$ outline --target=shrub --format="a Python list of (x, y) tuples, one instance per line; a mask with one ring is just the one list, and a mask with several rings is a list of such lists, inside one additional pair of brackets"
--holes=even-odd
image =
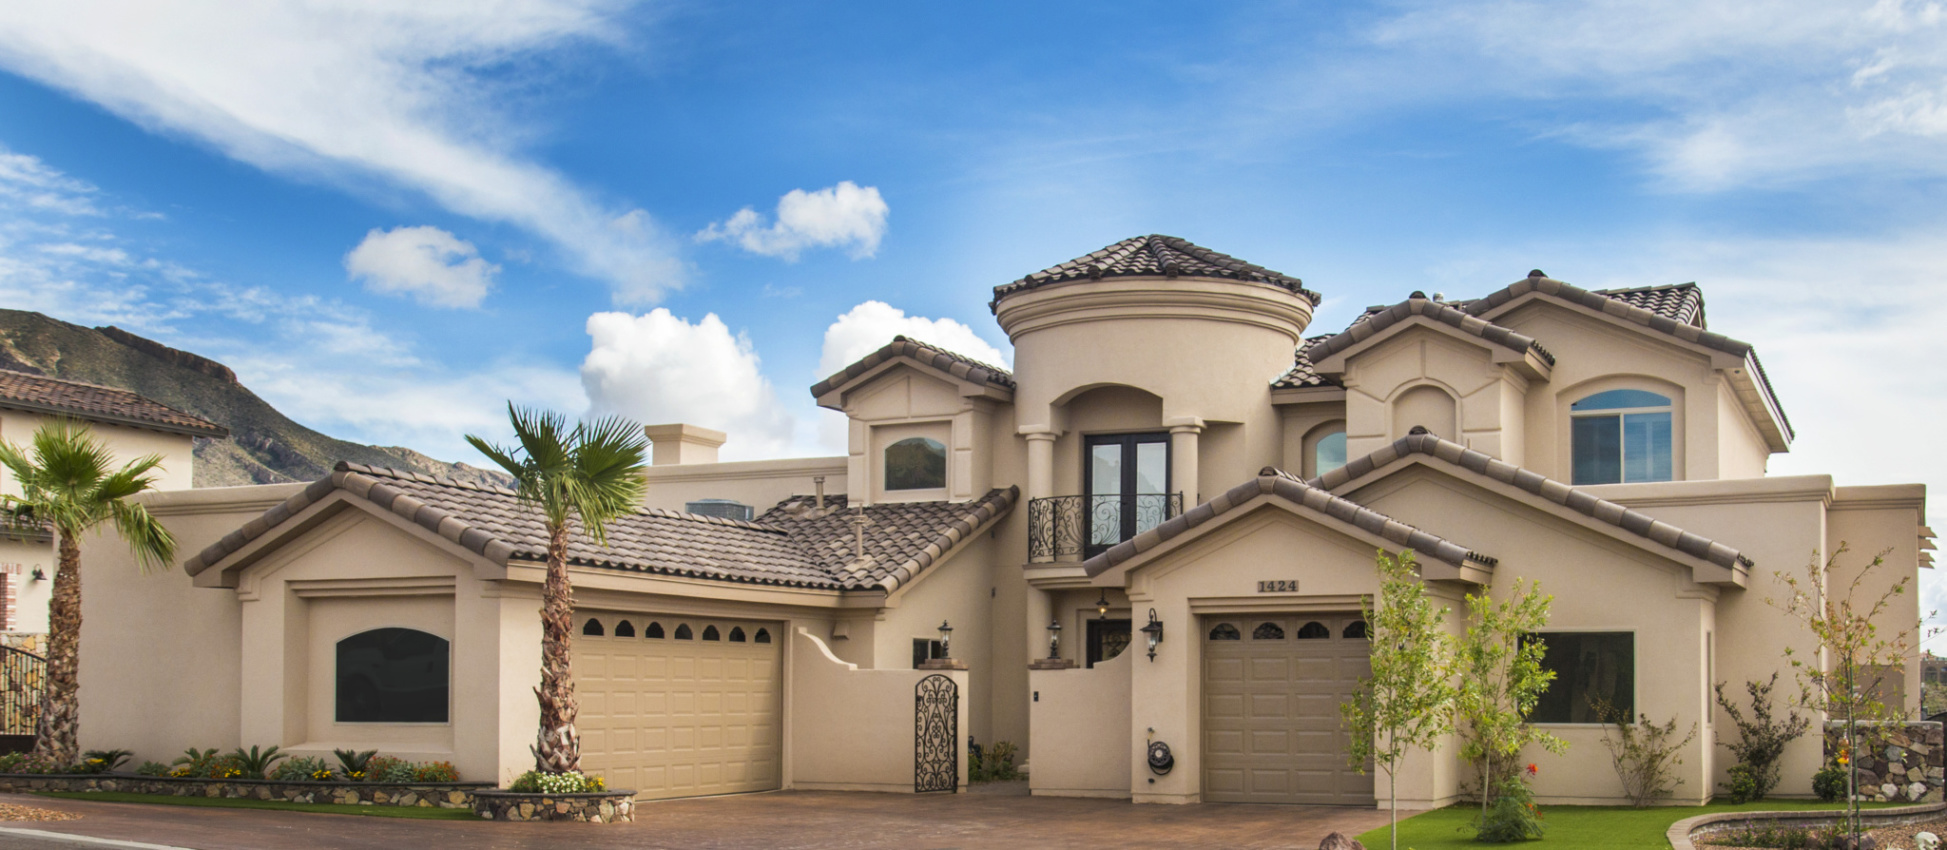
[(1770, 850), (1840, 850), (1846, 846), (1846, 837), (1842, 831), (1803, 826), (1771, 824), (1759, 825), (1748, 822), (1739, 827), (1711, 834), (1704, 838), (1702, 843), (1711, 846), (1725, 846), (1745, 848), (1766, 848)]
[(415, 774), (414, 765), (402, 759), (392, 757), (380, 756), (372, 760), (367, 769), (367, 781), (399, 784), (412, 782)]
[(225, 755), (211, 760), (202, 776), (206, 778), (218, 780), (253, 778), (261, 778), (249, 774), (244, 763), (234, 755)]
[(456, 769), (450, 762), (440, 761), (420, 763), (413, 766), (413, 775), (412, 780), (416, 782), (431, 782), (446, 783), (459, 781), (459, 776)]
[(1009, 781), (1021, 779), (1022, 775), (1015, 763), (1018, 753), (1018, 747), (1010, 742), (1000, 741), (995, 743), (984, 752), (975, 752), (970, 756), (969, 767), (969, 782)]
[(169, 766), (156, 761), (146, 761), (134, 770), (136, 774), (144, 776), (159, 777), (167, 776), (171, 773)]
[(0, 772), (19, 774), (34, 774), (38, 775), (80, 773), (92, 772), (85, 763), (74, 765), (66, 764), (28, 754), (14, 753), (0, 758)]
[(1779, 675), (1774, 672), (1767, 681), (1749, 680), (1745, 685), (1751, 701), (1750, 716), (1725, 696), (1725, 683), (1715, 684), (1716, 703), (1732, 720), (1739, 732), (1739, 740), (1734, 743), (1719, 742), (1730, 749), (1739, 762), (1731, 771), (1731, 782), (1727, 787), (1733, 801), (1740, 803), (1763, 799), (1779, 782), (1779, 762), (1787, 745), (1807, 731), (1809, 718), (1791, 713), (1788, 706), (1786, 718), (1781, 721), (1773, 717), (1772, 691)]
[(201, 750), (193, 747), (185, 750), (185, 754), (172, 761), (170, 775), (176, 777), (206, 777), (216, 761), (218, 752), (216, 748)]
[(1505, 843), (1540, 839), (1544, 837), (1545, 825), (1527, 784), (1521, 777), (1504, 780), (1495, 790), (1494, 800), (1477, 825), (1477, 840), (1488, 843)]
[(258, 779), (265, 778), (273, 766), (279, 761), (289, 757), (285, 754), (281, 754), (279, 746), (274, 745), (263, 751), (255, 744), (247, 751), (239, 747), (226, 758), (242, 771), (244, 777)]
[(338, 760), (341, 777), (348, 781), (363, 781), (366, 777), (369, 765), (376, 754), (376, 750), (359, 751), (347, 749), (334, 750), (334, 754)]
[(602, 777), (575, 772), (563, 773), (528, 771), (511, 783), (508, 790), (519, 793), (540, 793), (555, 794), (588, 793), (606, 791), (606, 785)]
[(1604, 741), (1627, 795), (1636, 807), (1646, 807), (1656, 800), (1667, 796), (1683, 781), (1676, 776), (1675, 767), (1683, 762), (1677, 752), (1695, 738), (1696, 723), (1681, 740), (1675, 739), (1676, 718), (1659, 726), (1643, 714), (1634, 722), (1605, 704), (1598, 702), (1593, 706), (1604, 723)]
[(270, 778), (282, 781), (328, 781), (334, 778), (335, 774), (329, 764), (319, 757), (293, 757), (278, 765), (272, 773)]
[(1848, 778), (1846, 768), (1835, 762), (1829, 762), (1814, 775), (1812, 782), (1813, 790), (1823, 802), (1833, 802), (1842, 799), (1847, 794)]
[(115, 770), (128, 760), (134, 753), (123, 749), (93, 750), (85, 752), (81, 764), (82, 768), (89, 773), (104, 773)]

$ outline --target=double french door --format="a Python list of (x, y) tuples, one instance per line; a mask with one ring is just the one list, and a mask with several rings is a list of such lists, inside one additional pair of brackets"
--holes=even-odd
[(1159, 433), (1091, 435), (1086, 438), (1085, 498), (1088, 527), (1086, 555), (1091, 556), (1158, 525), (1171, 514), (1169, 434)]

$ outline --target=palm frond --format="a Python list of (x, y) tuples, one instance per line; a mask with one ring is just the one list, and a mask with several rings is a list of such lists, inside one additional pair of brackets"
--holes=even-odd
[(109, 503), (110, 514), (118, 535), (126, 541), (143, 572), (150, 573), (168, 570), (173, 562), (176, 550), (176, 542), (171, 533), (140, 504), (124, 500), (116, 500)]

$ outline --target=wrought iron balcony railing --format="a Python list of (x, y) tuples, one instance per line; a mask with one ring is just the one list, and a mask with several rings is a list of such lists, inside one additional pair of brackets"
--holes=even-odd
[(1172, 494), (1132, 494), (1048, 497), (1029, 500), (1029, 562), (1043, 562), (1092, 556), (1183, 512), (1182, 493)]

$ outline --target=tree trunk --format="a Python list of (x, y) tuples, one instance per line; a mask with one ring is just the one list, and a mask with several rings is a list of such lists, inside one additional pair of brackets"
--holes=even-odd
[(78, 760), (78, 647), (82, 621), (81, 602), (80, 552), (77, 540), (61, 532), (58, 536), (58, 563), (49, 610), (49, 636), (41, 708), (33, 754), (66, 766)]
[(1396, 773), (1393, 769), (1388, 771), (1389, 785), (1389, 826), (1391, 850), (1398, 850), (1397, 819), (1397, 804)]
[(551, 527), (541, 613), (543, 636), (542, 681), (536, 692), (541, 711), (537, 740), (532, 750), (536, 758), (536, 769), (543, 772), (562, 773), (579, 771), (579, 742), (575, 724), (577, 709), (571, 670), (571, 644), (573, 628), (573, 594), (566, 567), (568, 531), (565, 526)]

